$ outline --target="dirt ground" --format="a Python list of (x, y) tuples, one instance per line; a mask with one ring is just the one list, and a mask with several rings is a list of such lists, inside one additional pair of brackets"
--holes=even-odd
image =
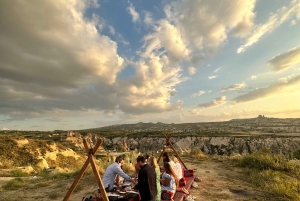
[(236, 201), (261, 200), (268, 200), (266, 197), (266, 193), (261, 192), (253, 189), (248, 183), (243, 180), (244, 175), (241, 169), (232, 165), (232, 162), (228, 161), (218, 160), (213, 159), (209, 159), (200, 162), (196, 164), (186, 163), (187, 167), (190, 168), (195, 169), (196, 176), (200, 177), (201, 182), (195, 182), (198, 184), (198, 188), (191, 188), (190, 194), (196, 197), (197, 201), (205, 200), (214, 201)]
[[(247, 183), (243, 179), (242, 169), (233, 166), (231, 161), (219, 160), (210, 158), (210, 159), (205, 160), (195, 163), (190, 159), (184, 159), (186, 166), (189, 168), (195, 169), (196, 176), (200, 177), (201, 181), (197, 183), (199, 188), (191, 188), (190, 194), (196, 197), (196, 201), (206, 200), (211, 201), (227, 201), (266, 200), (270, 200), (265, 197), (263, 192), (256, 191)], [(74, 179), (63, 179), (44, 186), (40, 185), (37, 189), (33, 184), (30, 188), (12, 191), (0, 191), (0, 201), (16, 201), (18, 200), (27, 201), (39, 200), (40, 201), (47, 201), (51, 200), (56, 201), (62, 201)], [(81, 201), (84, 196), (96, 195), (97, 191), (97, 185), (95, 180), (92, 175), (84, 175), (75, 192), (71, 196), (69, 200), (72, 201)], [(9, 179), (1, 177), (0, 180), (0, 186), (4, 185)], [(28, 178), (30, 183), (34, 183), (36, 178)]]

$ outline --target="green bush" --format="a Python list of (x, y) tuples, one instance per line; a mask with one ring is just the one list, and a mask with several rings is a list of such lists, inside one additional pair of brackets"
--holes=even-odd
[(300, 150), (298, 150), (293, 153), (293, 157), (299, 160), (300, 160)]
[(28, 185), (28, 182), (20, 178), (16, 178), (12, 180), (11, 180), (1, 187), (4, 189), (7, 190), (16, 190), (23, 187)]
[(279, 155), (275, 155), (270, 152), (270, 150), (264, 149), (250, 155), (243, 156), (240, 158), (235, 158), (240, 166), (248, 168), (245, 173), (248, 176), (244, 178), (251, 183), (259, 187), (263, 190), (265, 190), (272, 194), (273, 197), (281, 198), (281, 200), (300, 200), (300, 184), (299, 180), (300, 174), (300, 168), (294, 164), (288, 162), (288, 160)]
[(16, 169), (15, 170), (11, 170), (10, 172), (13, 177), (24, 177), (28, 176), (28, 173), (21, 171), (23, 170)]
[(285, 158), (279, 155), (275, 155), (271, 154), (271, 151), (267, 149), (262, 149), (257, 152), (253, 153), (254, 154), (244, 156), (240, 161), (239, 165), (243, 167), (253, 168), (259, 170), (267, 170), (269, 169), (274, 170), (285, 171), (289, 171), (293, 169), (293, 165), (289, 163), (288, 162)]

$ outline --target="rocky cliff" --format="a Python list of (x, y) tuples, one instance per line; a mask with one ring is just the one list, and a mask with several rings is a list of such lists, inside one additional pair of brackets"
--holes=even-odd
[[(283, 155), (287, 157), (292, 157), (293, 152), (300, 150), (300, 137), (188, 137), (182, 138), (176, 137), (172, 137), (170, 141), (174, 147), (176, 149), (180, 151), (188, 151), (193, 148), (197, 148), (201, 149), (204, 153), (212, 155), (214, 154), (221, 155), (226, 155), (230, 156), (240, 154), (242, 155), (252, 153), (264, 148), (270, 149), (272, 153), (279, 154)], [(156, 152), (161, 150), (165, 144), (165, 138), (125, 138), (120, 137), (116, 138), (110, 139), (105, 139), (103, 146), (106, 147), (116, 147), (121, 146), (125, 142), (130, 150), (137, 149), (142, 152)]]

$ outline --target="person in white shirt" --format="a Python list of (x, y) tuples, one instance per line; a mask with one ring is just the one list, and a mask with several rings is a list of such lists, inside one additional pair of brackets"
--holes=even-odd
[(174, 172), (176, 175), (179, 181), (183, 176), (183, 174), (181, 164), (179, 162), (177, 157), (174, 157), (173, 160), (175, 163)]
[(162, 156), (163, 158), (163, 162), (166, 163), (166, 162), (170, 164), (171, 167), (174, 171), (175, 165), (175, 164), (171, 159), (169, 156), (170, 155), (166, 152), (164, 152)]
[(109, 165), (104, 174), (102, 180), (102, 184), (103, 182), (104, 187), (107, 192), (112, 190), (113, 188), (116, 176), (119, 175), (125, 179), (125, 180), (133, 182), (131, 181), (133, 181), (131, 177), (124, 173), (121, 167), (124, 163), (124, 160), (122, 156), (118, 156), (113, 164)]

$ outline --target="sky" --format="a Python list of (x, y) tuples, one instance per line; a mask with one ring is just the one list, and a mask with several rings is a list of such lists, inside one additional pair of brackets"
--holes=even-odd
[(278, 118), (300, 118), (300, 0), (159, 0), (146, 1), (142, 0), (58, 0), (52, 1), (30, 0), (1, 0), (0, 8), (0, 130), (77, 130), (119, 124), (146, 122), (180, 123), (225, 121), (237, 118), (253, 118), (259, 115)]

